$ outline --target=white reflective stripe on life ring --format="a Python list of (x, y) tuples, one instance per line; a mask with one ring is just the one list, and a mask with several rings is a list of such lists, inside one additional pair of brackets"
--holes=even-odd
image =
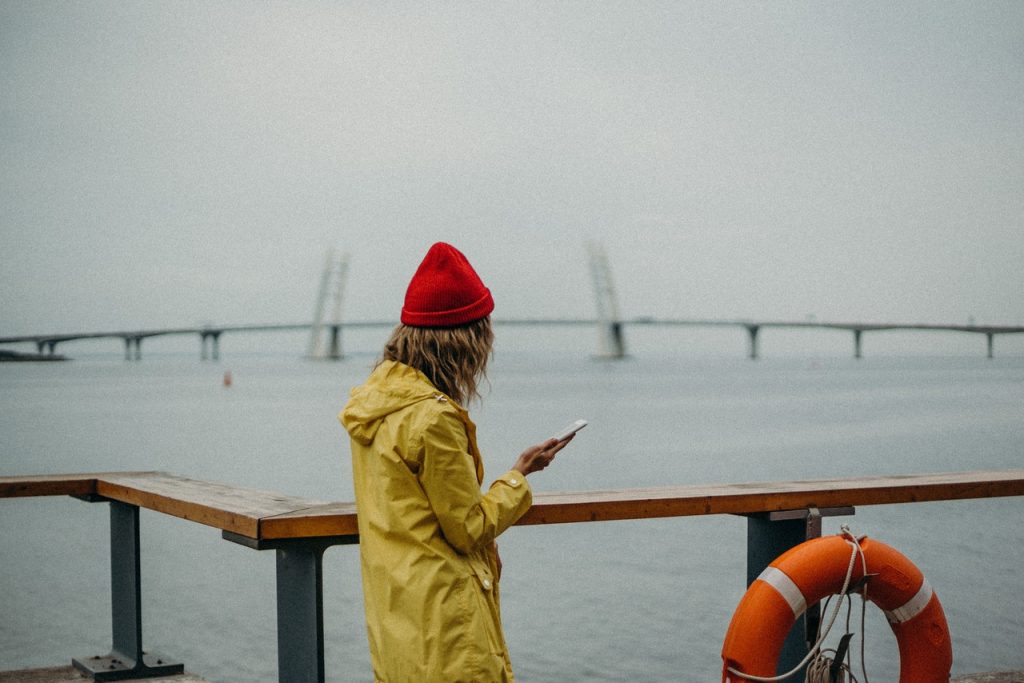
[(806, 600), (798, 586), (782, 571), (774, 567), (769, 566), (759, 575), (757, 580), (763, 581), (774, 588), (786, 601), (792, 610), (795, 617), (799, 617), (807, 608)]
[(921, 586), (916, 594), (912, 598), (902, 605), (890, 611), (885, 611), (886, 618), (892, 624), (897, 624), (906, 622), (919, 614), (929, 603), (933, 594), (933, 590), (925, 576)]

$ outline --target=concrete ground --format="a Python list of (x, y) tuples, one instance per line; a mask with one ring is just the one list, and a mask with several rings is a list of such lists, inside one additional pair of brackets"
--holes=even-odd
[[(71, 666), (19, 671), (0, 672), (0, 683), (82, 683), (91, 679)], [(1024, 672), (991, 672), (966, 675), (952, 678), (950, 683), (1024, 683)], [(154, 683), (207, 683), (206, 679), (187, 672), (183, 674), (156, 678), (137, 679)]]
[[(73, 666), (63, 666), (50, 668), (29, 670), (0, 672), (0, 683), (82, 683), (93, 679), (82, 673)], [(187, 673), (156, 678), (137, 679), (135, 680), (165, 683), (207, 683), (206, 679)]]

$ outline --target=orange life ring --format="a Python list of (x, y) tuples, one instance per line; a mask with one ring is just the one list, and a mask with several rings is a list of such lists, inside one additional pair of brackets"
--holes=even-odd
[[(730, 672), (730, 668), (753, 676), (770, 677), (776, 674), (777, 662), (785, 639), (798, 617), (810, 606), (828, 596), (842, 592), (851, 557), (851, 537), (841, 534), (809, 540), (787, 551), (774, 560), (750, 586), (738, 605), (727, 631), (722, 651), (723, 683), (750, 680), (743, 676)], [(897, 640), (900, 659), (900, 683), (946, 683), (949, 679), (952, 661), (952, 648), (946, 619), (938, 598), (920, 570), (903, 555), (888, 545), (872, 539), (863, 538), (859, 540), (868, 572), (867, 598), (884, 611)], [(851, 586), (863, 577), (862, 563), (858, 557), (851, 578)]]

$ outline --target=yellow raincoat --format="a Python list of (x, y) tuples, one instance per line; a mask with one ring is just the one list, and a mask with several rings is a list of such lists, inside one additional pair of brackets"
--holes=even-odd
[(403, 364), (386, 360), (376, 368), (364, 385), (355, 388), (339, 419), (350, 434), (359, 532), (366, 621), (375, 681), (392, 683), (513, 681), (512, 671), (500, 621), (497, 554), (494, 539), (527, 511), (533, 499), (526, 478), (514, 469), (506, 473), (482, 494), (483, 469), (474, 426), (465, 409), (437, 390), (421, 372)]

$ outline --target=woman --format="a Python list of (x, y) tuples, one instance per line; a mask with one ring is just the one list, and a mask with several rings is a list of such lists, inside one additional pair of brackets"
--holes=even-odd
[(339, 419), (350, 434), (359, 531), (366, 620), (375, 681), (392, 683), (513, 681), (511, 666), (501, 626), (498, 581), (501, 568), (494, 539), (524, 514), (533, 501), (526, 475), (544, 469), (570, 440), (550, 440), (526, 449), (509, 470), (482, 493), (483, 469), (473, 423), (463, 405), (479, 397), (476, 384), (484, 377), (494, 338), (489, 316), (494, 306), (490, 293), (463, 254), (449, 244), (439, 243), (432, 246), (408, 286), (400, 324), (393, 332), (367, 382), (354, 390)]

